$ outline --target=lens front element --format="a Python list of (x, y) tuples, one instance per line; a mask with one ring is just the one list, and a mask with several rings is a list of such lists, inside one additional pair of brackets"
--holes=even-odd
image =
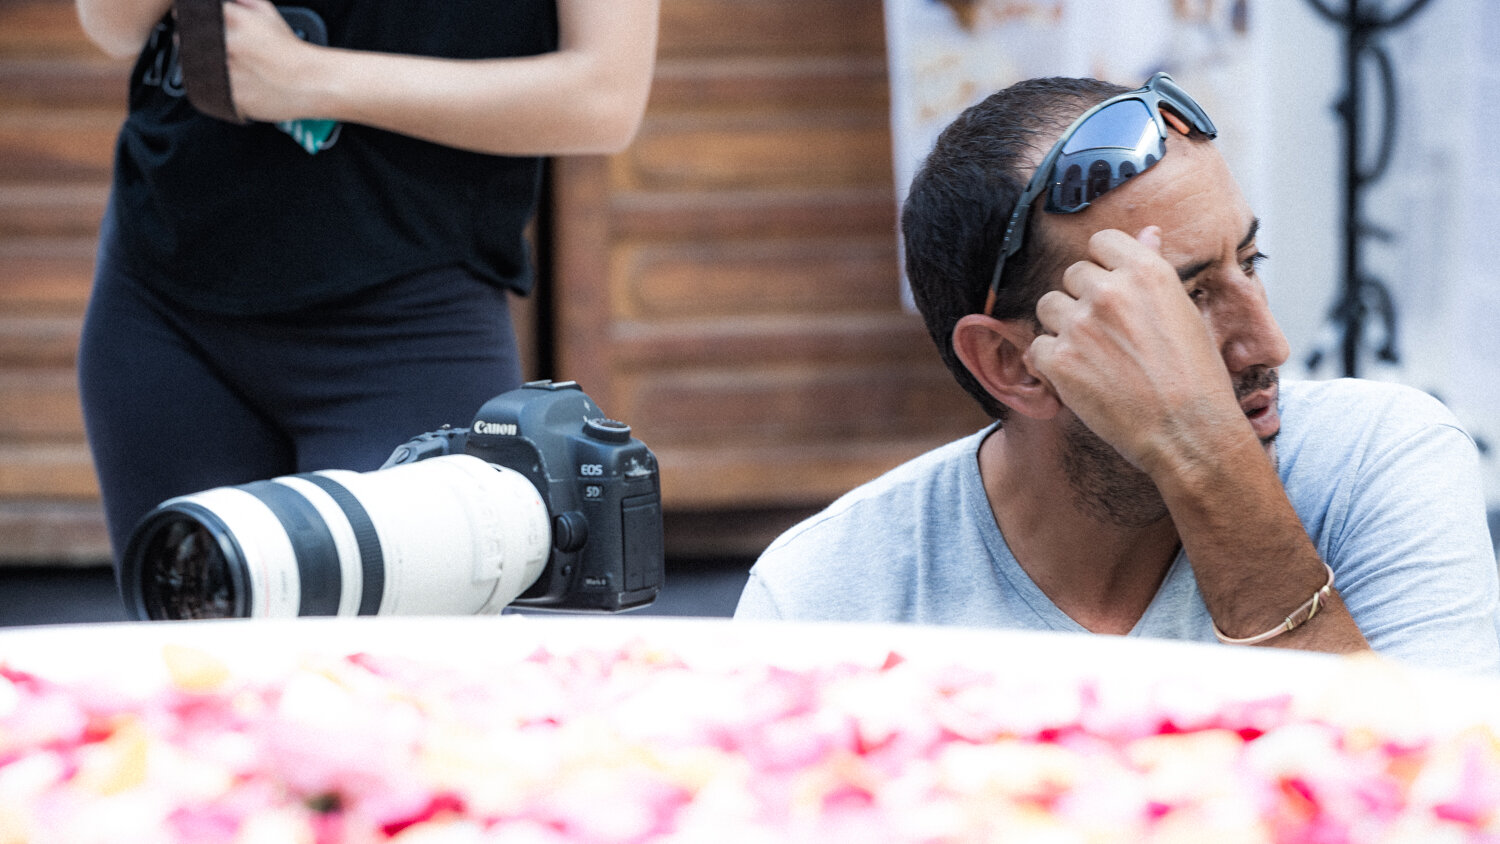
[(157, 561), (140, 584), (146, 605), (159, 608), (160, 617), (173, 620), (230, 618), (242, 615), (243, 583), (236, 584), (233, 574), (239, 569), (228, 563), (213, 531), (200, 520), (180, 512), (168, 512), (149, 530), (143, 553), (146, 558)]

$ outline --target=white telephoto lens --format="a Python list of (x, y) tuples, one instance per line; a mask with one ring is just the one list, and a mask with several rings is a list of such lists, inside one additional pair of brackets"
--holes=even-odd
[(345, 487), (357, 498), (377, 531), (384, 567), (384, 589), (377, 613), (384, 615), (412, 615), (497, 613), (533, 584), (544, 569), (550, 552), (551, 536), (547, 507), (536, 489), (522, 474), (467, 455), (448, 455), (369, 473), (334, 471), (317, 473)]
[(538, 490), (521, 473), (466, 455), (447, 455), (366, 473), (333, 470), (215, 489), (167, 501), (143, 521), (127, 550), (122, 570), (128, 608), (139, 618), (288, 617), (318, 615), (463, 615), (499, 612), (534, 583), (546, 567), (552, 542), (548, 510)]

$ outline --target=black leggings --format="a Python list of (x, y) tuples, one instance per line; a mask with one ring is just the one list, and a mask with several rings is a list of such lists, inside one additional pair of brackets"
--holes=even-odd
[(519, 385), (521, 375), (505, 292), (453, 267), (392, 281), (345, 300), (282, 315), (246, 317), (195, 312), (171, 304), (122, 271), (105, 242), (79, 350), (79, 375), (86, 430), (99, 479), (116, 568), (132, 528), (151, 508), (169, 498), (215, 487), (322, 469), (374, 470), (405, 440), (445, 424), (466, 427), (483, 401)]

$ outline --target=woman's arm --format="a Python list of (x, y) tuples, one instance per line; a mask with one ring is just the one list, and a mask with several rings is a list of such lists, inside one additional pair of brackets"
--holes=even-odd
[(76, 7), (80, 22), (86, 35), (107, 54), (115, 58), (131, 58), (139, 54), (152, 30), (171, 7), (172, 0), (77, 0)]
[(557, 0), (560, 43), (557, 51), (536, 56), (478, 60), (453, 60), (317, 47), (295, 39), (269, 0), (235, 0), (225, 6), (226, 40), (231, 86), (237, 108), (247, 118), (265, 121), (322, 118), (372, 126), (455, 147), (496, 154), (527, 155), (593, 154), (619, 151), (632, 140), (644, 112), (655, 61), (659, 0)]

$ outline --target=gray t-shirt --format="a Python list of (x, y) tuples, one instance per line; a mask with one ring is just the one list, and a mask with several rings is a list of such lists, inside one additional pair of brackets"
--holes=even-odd
[[(1320, 556), (1334, 569), (1340, 595), (1366, 638), (1377, 651), (1416, 664), (1473, 671), (1500, 671), (1500, 583), (1486, 520), (1476, 447), (1448, 410), (1428, 395), (1399, 385), (1348, 379), (1323, 382), (1285, 382), (1279, 395), (1283, 429), (1277, 441), (1281, 480)], [(778, 538), (755, 563), (735, 618), (915, 623), (1081, 632), (1085, 629), (1055, 606), (1016, 562), (987, 503), (976, 455), (988, 428), (915, 459), (856, 489)], [(1211, 622), (1186, 555), (1179, 554), (1151, 604), (1129, 635), (1214, 642)]]

